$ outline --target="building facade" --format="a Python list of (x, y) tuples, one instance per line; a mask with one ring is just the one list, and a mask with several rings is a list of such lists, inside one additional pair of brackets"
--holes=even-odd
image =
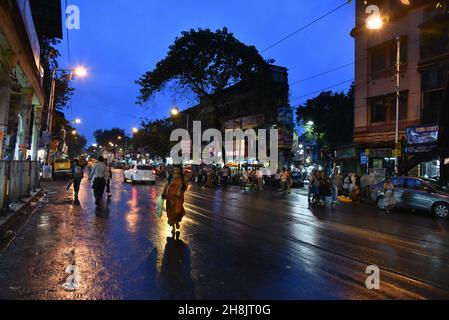
[[(356, 25), (351, 34), (355, 40), (355, 114), (354, 133), (355, 157), (360, 160), (362, 171), (378, 171), (384, 174), (391, 174), (394, 170), (394, 156), (398, 155), (404, 163), (418, 154), (407, 147), (409, 140), (408, 134), (418, 127), (418, 132), (441, 126), (441, 116), (444, 105), (449, 67), (449, 14), (444, 3), (437, 1), (411, 1), (408, 6), (397, 0), (380, 0), (366, 1), (358, 0), (356, 4)], [(398, 40), (400, 37), (400, 88), (399, 111), (399, 140), (402, 144), (395, 147), (396, 121), (396, 68)], [(371, 13), (367, 8), (375, 4), (384, 23), (379, 30), (369, 30), (366, 26), (367, 19)], [(418, 166), (411, 170), (415, 174), (424, 174)], [(400, 155), (393, 152), (396, 148), (401, 151)], [(438, 138), (434, 142), (436, 147)]]
[[(280, 168), (289, 166), (292, 160), (292, 152), (294, 128), (293, 115), (293, 111), (289, 104), (288, 70), (284, 67), (271, 65), (270, 69), (272, 77), (272, 94), (264, 96), (259, 93), (248, 90), (244, 85), (238, 84), (226, 89), (225, 97), (219, 107), (220, 118), (217, 124), (213, 119), (212, 113), (216, 112), (207, 101), (200, 101), (200, 104), (182, 112), (183, 116), (180, 125), (185, 127), (185, 119), (188, 114), (189, 128), (193, 128), (193, 121), (201, 121), (203, 126), (203, 130), (210, 128), (216, 128), (222, 131), (229, 129), (240, 129), (244, 130), (251, 129), (278, 129), (279, 137), (279, 152), (278, 157), (279, 161), (278, 166)], [(248, 159), (248, 145), (246, 144), (240, 147), (235, 147), (236, 150), (240, 148), (242, 156), (244, 152), (245, 161), (250, 163), (257, 162), (258, 159)]]
[(41, 41), (43, 37), (62, 37), (61, 7), (60, 0), (2, 0), (0, 4), (0, 135), (0, 159), (15, 160), (23, 160), (29, 158), (37, 160), (39, 142), (41, 135), (42, 117), (46, 101), (43, 86), (43, 61), (41, 61)]

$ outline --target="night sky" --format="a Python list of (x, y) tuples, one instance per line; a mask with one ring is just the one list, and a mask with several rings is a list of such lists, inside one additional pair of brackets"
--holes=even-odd
[[(157, 62), (165, 57), (169, 46), (182, 31), (192, 28), (209, 28), (213, 30), (226, 26), (242, 42), (256, 46), (260, 51), (341, 4), (344, 0), (229, 0), (225, 1), (205, 0), (94, 0), (69, 0), (68, 5), (78, 5), (81, 11), (81, 30), (71, 30), (69, 35), (70, 51), (70, 62), (67, 46), (67, 34), (59, 49), (62, 55), (60, 62), (61, 67), (83, 65), (89, 69), (89, 78), (72, 82), (76, 92), (70, 105), (65, 112), (68, 119), (80, 118), (84, 121), (78, 128), (80, 133), (87, 137), (89, 145), (94, 142), (93, 130), (117, 127), (125, 129), (130, 135), (132, 127), (140, 125), (141, 118), (155, 119), (167, 116), (171, 107), (178, 104), (183, 110), (190, 103), (168, 92), (157, 97), (155, 102), (143, 108), (135, 104), (139, 88), (134, 82), (146, 71), (151, 70)], [(275, 47), (263, 53), (263, 57), (275, 59), (275, 64), (287, 67), (291, 83), (354, 61), (354, 43), (349, 34), (354, 24), (354, 3), (341, 9)], [(353, 78), (353, 64), (343, 69), (291, 87), (291, 98), (301, 96)], [(315, 95), (292, 101), (292, 106), (296, 106)], [(348, 83), (332, 89), (340, 91), (349, 89)]]

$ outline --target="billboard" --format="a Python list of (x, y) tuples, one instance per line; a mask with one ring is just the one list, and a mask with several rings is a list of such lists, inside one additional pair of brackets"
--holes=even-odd
[(423, 126), (419, 127), (413, 127), (407, 128), (406, 133), (406, 149), (407, 153), (421, 153), (428, 152), (437, 146), (438, 142), (439, 134), (439, 126)]

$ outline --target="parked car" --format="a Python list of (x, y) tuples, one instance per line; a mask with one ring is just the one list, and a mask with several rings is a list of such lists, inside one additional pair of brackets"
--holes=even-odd
[(292, 183), (292, 187), (295, 188), (303, 188), (304, 186), (304, 182), (303, 177), (301, 172), (293, 172), (291, 175)]
[(133, 184), (138, 182), (142, 182), (154, 184), (156, 181), (156, 172), (153, 166), (148, 165), (136, 164), (138, 165), (134, 165), (129, 169), (124, 171), (124, 182), (131, 181)]
[[(437, 190), (430, 184), (421, 179), (412, 177), (395, 177), (390, 179), (395, 188), (394, 193), (396, 203), (396, 207), (406, 209), (427, 212), (431, 213), (440, 218), (447, 219), (449, 218), (449, 193)], [(384, 210), (383, 195), (383, 191), (384, 181), (371, 187), (370, 199), (375, 202), (380, 209)]]
[(70, 159), (59, 159), (54, 161), (53, 168), (53, 177), (56, 178), (60, 178), (60, 177), (64, 178), (68, 178), (71, 174), (71, 163)]

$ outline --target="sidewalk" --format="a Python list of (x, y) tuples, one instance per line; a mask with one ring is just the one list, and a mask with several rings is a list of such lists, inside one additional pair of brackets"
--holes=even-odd
[(16, 203), (11, 204), (8, 210), (0, 215), (0, 251), (10, 243), (15, 237), (22, 227), (36, 211), (41, 205), (41, 202), (45, 195), (44, 189), (40, 188), (35, 191), (36, 192), (31, 192), (29, 197), (23, 199)]

